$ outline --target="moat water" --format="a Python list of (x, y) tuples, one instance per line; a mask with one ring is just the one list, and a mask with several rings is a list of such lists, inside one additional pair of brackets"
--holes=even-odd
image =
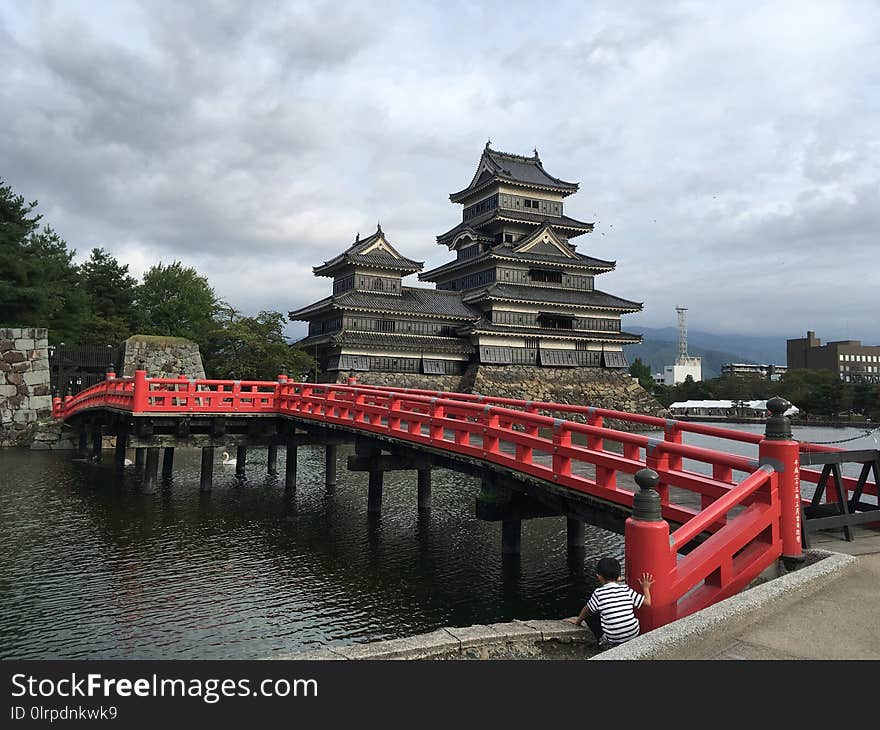
[[(109, 461), (100, 467), (73, 459), (72, 453), (0, 449), (0, 659), (96, 658), (251, 659), (291, 651), (417, 634), (441, 627), (574, 615), (593, 586), (592, 565), (603, 553), (623, 558), (623, 537), (588, 527), (586, 551), (572, 556), (565, 547), (565, 518), (536, 519), (523, 523), (521, 558), (504, 560), (500, 553), (500, 524), (480, 522), (472, 516), (480, 482), (452, 472), (434, 471), (432, 510), (421, 516), (417, 510), (415, 472), (386, 473), (382, 517), (371, 520), (366, 511), (367, 474), (348, 472), (343, 466), (351, 447), (339, 447), (338, 485), (329, 493), (323, 485), (323, 449), (300, 447), (296, 495), (285, 493), (282, 478), (265, 476), (266, 451), (250, 451), (246, 481), (239, 481), (217, 454), (214, 489), (207, 495), (198, 492), (199, 451), (177, 450), (174, 477), (150, 495), (140, 491), (138, 475), (131, 468), (121, 485), (114, 480)], [(795, 428), (797, 439), (827, 441), (859, 435), (856, 429)], [(844, 444), (848, 448), (877, 448), (878, 433)], [(711, 446), (710, 440), (686, 436), (686, 442)], [(737, 429), (760, 431), (763, 427), (737, 424)], [(753, 454), (751, 447), (730, 445), (741, 453)]]

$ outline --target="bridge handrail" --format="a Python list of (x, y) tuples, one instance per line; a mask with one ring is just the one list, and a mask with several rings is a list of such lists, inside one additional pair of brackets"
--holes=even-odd
[[(626, 422), (661, 428), (664, 432), (664, 440), (674, 442), (685, 432), (756, 445), (762, 440), (763, 435), (732, 429), (641, 414), (632, 414), (604, 408), (547, 402), (533, 402), (493, 396), (388, 386), (359, 386), (377, 390), (383, 390), (486, 403), (504, 404), (516, 408), (537, 408), (542, 411), (583, 415), (588, 417), (609, 418)], [(842, 451), (839, 447), (800, 441), (800, 451), (804, 453), (815, 452), (826, 453)], [(800, 470), (801, 481), (818, 484), (821, 472), (803, 466)], [(841, 481), (848, 492), (855, 491), (858, 482), (856, 478), (844, 476)], [(868, 484), (865, 488), (868, 494), (877, 495), (877, 485)]]
[[(377, 386), (299, 383), (283, 379), (276, 381), (169, 378), (146, 378), (146, 372), (138, 371), (133, 378), (111, 378), (61, 402), (57, 398), (53, 403), (53, 416), (66, 419), (84, 409), (108, 406), (138, 413), (161, 412), (260, 412), (265, 413), (278, 412), (283, 397), (290, 392), (331, 393), (338, 395), (348, 392), (362, 395), (395, 393), (426, 406), (432, 402), (442, 402), (448, 410), (466, 404), (504, 408), (510, 412), (498, 414), (507, 419), (522, 421), (526, 414), (538, 415), (542, 412), (580, 415), (588, 418), (585, 424), (568, 421), (571, 431), (585, 434), (597, 451), (608, 454), (602, 447), (602, 439), (619, 442), (632, 458), (631, 448), (651, 450), (647, 463), (665, 474), (669, 471), (694, 474), (682, 468), (682, 458), (688, 458), (749, 473), (754, 469), (754, 462), (748, 458), (681, 444), (681, 433), (689, 432), (756, 444), (762, 439), (760, 435), (728, 429), (586, 406), (526, 401), (507, 398), (450, 392)], [(663, 441), (642, 436), (631, 438), (632, 434), (602, 426), (604, 418), (662, 427), (664, 432)], [(801, 467), (800, 474), (803, 481), (816, 484), (821, 476), (819, 471)], [(803, 443), (800, 447), (802, 451), (840, 451), (834, 447)], [(858, 479), (843, 477), (843, 485), (850, 493), (856, 488)], [(877, 494), (877, 486), (869, 482), (865, 487), (865, 494)], [(662, 464), (663, 457), (668, 457), (670, 463)]]

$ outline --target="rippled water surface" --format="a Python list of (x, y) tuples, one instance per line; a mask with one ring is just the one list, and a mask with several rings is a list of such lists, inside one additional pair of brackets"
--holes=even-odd
[[(232, 468), (222, 466), (218, 448), (213, 492), (203, 496), (198, 489), (199, 451), (177, 450), (174, 478), (149, 495), (140, 491), (138, 477), (131, 468), (122, 485), (115, 482), (108, 462), (101, 467), (73, 460), (71, 453), (0, 449), (0, 658), (258, 658), (289, 651), (416, 634), (444, 626), (567, 616), (576, 613), (593, 584), (591, 566), (602, 553), (623, 558), (623, 537), (588, 527), (586, 552), (573, 558), (565, 548), (565, 518), (546, 518), (523, 522), (521, 559), (501, 559), (499, 523), (480, 522), (472, 516), (479, 482), (452, 472), (434, 471), (432, 512), (420, 516), (416, 507), (415, 471), (386, 473), (381, 519), (368, 518), (366, 507), (367, 474), (347, 472), (343, 465), (351, 447), (339, 447), (339, 484), (330, 492), (323, 485), (323, 450), (319, 447), (300, 447), (296, 495), (285, 493), (282, 480), (265, 476), (265, 450), (249, 451), (247, 481), (237, 482)], [(816, 428), (797, 437), (823, 440), (858, 433)], [(852, 444), (853, 448), (876, 447), (869, 439)]]

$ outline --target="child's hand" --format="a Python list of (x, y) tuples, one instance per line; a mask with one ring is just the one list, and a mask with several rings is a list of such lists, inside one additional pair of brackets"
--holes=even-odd
[(567, 622), (575, 625), (576, 626), (580, 626), (581, 624), (577, 617), (573, 617), (564, 619)]
[(653, 585), (654, 580), (653, 575), (649, 573), (645, 572), (639, 579), (639, 583), (643, 589), (647, 586)]

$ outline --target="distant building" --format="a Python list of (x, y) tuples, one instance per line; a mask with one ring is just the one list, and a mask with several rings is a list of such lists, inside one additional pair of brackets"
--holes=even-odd
[(734, 375), (738, 376), (757, 375), (768, 379), (772, 381), (778, 381), (787, 371), (787, 367), (782, 365), (766, 364), (727, 363), (721, 366), (721, 375)]
[(687, 307), (676, 306), (679, 325), (679, 353), (674, 365), (665, 365), (663, 374), (655, 374), (654, 379), (656, 383), (661, 383), (668, 386), (674, 385), (684, 382), (689, 375), (693, 381), (698, 382), (702, 380), (701, 363), (701, 358), (688, 356), (687, 335)]
[(836, 372), (844, 382), (867, 382), (876, 383), (880, 382), (880, 346), (865, 346), (858, 340), (830, 341), (823, 346), (813, 331), (807, 331), (807, 338), (791, 339), (787, 340), (787, 364), (789, 369), (830, 370)]
[(698, 382), (702, 380), (701, 363), (701, 358), (697, 357), (689, 357), (683, 361), (680, 357), (676, 364), (664, 366), (661, 382), (666, 385), (674, 385), (684, 382), (690, 375), (694, 381)]

